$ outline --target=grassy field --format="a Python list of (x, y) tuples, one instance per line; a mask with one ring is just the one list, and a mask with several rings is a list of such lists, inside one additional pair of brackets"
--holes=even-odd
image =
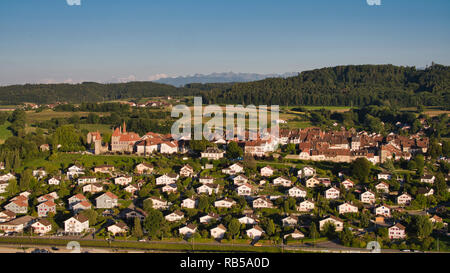
[(0, 144), (3, 144), (8, 137), (12, 136), (12, 132), (7, 128), (11, 125), (10, 124), (7, 120), (3, 125), (0, 126)]
[(80, 129), (85, 129), (91, 132), (96, 131), (98, 130), (101, 134), (110, 133), (112, 133), (112, 129), (111, 126), (104, 124), (80, 124)]
[[(45, 110), (41, 112), (29, 111), (26, 112), (26, 119), (27, 123), (36, 123), (40, 122), (54, 118), (68, 118), (74, 115), (76, 115), (80, 117), (87, 117), (89, 113), (90, 112), (56, 112), (52, 110)], [(100, 116), (109, 115), (108, 113), (94, 113)]]
[[(214, 245), (194, 244), (194, 246), (190, 243), (175, 243), (153, 242), (113, 241), (110, 246), (107, 241), (91, 241), (79, 240), (80, 245), (83, 247), (93, 247), (133, 249), (150, 250), (173, 251), (192, 252), (190, 251), (207, 252), (253, 252), (276, 253), (281, 252), (280, 247), (262, 247), (227, 245), (218, 244)], [(61, 246), (65, 246), (71, 240), (59, 239), (32, 238), (0, 237), (0, 243), (36, 245)]]
[(301, 107), (307, 110), (317, 110), (324, 109), (329, 110), (333, 112), (345, 112), (351, 109), (351, 107), (347, 106), (289, 106), (285, 107), (280, 107), (281, 110), (287, 110), (291, 111), (292, 109)]

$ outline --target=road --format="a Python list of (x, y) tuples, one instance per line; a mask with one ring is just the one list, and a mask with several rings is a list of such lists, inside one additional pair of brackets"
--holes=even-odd
[[(278, 245), (277, 246), (286, 250), (296, 251), (315, 252), (347, 253), (370, 253), (370, 250), (359, 248), (346, 247), (331, 241), (326, 241), (324, 242), (319, 242), (312, 246), (311, 244), (285, 245), (284, 246)], [(20, 244), (0, 244), (0, 253), (6, 253), (25, 252), (29, 253), (37, 248), (49, 250), (50, 252), (63, 253), (68, 253), (72, 251), (64, 246), (59, 246), (57, 251), (51, 249), (52, 245), (45, 244), (39, 245), (35, 243), (30, 245)], [(98, 253), (107, 253), (118, 252), (118, 250), (116, 249), (97, 247), (83, 247), (81, 252)], [(120, 248), (119, 252), (138, 253), (151, 252), (181, 252), (179, 251), (172, 251), (157, 250), (157, 251), (138, 249), (130, 249)], [(211, 243), (194, 243), (194, 250), (196, 245), (223, 246), (250, 246), (247, 244), (237, 243), (231, 244), (217, 243), (219, 242)], [(405, 253), (399, 250), (386, 249), (382, 249), (381, 253)], [(187, 244), (192, 245), (192, 243), (183, 241), (179, 242), (162, 242), (165, 244)], [(76, 241), (104, 241), (102, 240), (85, 239), (77, 238), (72, 238)], [(274, 245), (262, 245), (257, 248), (274, 247)], [(150, 241), (149, 243), (161, 244), (161, 241)], [(62, 237), (53, 239), (69, 239), (64, 237)], [(24, 250), (23, 246), (27, 246)]]

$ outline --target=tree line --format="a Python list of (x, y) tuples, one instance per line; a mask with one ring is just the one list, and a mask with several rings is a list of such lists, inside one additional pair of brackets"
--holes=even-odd
[(298, 76), (286, 78), (273, 78), (247, 83), (210, 83), (206, 84), (192, 83), (179, 88), (169, 85), (147, 82), (136, 82), (112, 84), (103, 84), (91, 82), (86, 82), (79, 84), (31, 84), (0, 87), (0, 104), (18, 104), (26, 102), (32, 102), (41, 104), (58, 102), (81, 103), (87, 103), (125, 99), (164, 96), (202, 96), (205, 102), (211, 104), (229, 103), (238, 104), (272, 105), (276, 104), (284, 106), (299, 105), (346, 106), (383, 105), (414, 106), (422, 105), (431, 106), (443, 106), (450, 109), (450, 68), (445, 65), (433, 64), (425, 69), (390, 65), (352, 65), (331, 67), (301, 72)]
[(435, 64), (420, 71), (414, 67), (406, 67), (390, 65), (353, 65), (332, 67), (302, 72), (298, 76), (287, 78), (273, 78), (247, 83), (225, 84), (203, 85), (197, 84), (184, 86), (188, 88), (200, 89), (204, 101), (215, 104), (226, 103), (237, 104), (272, 105), (276, 104), (284, 106), (300, 105), (341, 106), (385, 105), (408, 106), (416, 106), (421, 105), (450, 107), (450, 67)]

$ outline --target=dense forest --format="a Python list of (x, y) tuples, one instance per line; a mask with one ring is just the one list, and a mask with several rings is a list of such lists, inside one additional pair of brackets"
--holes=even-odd
[(206, 103), (218, 103), (268, 105), (278, 104), (283, 106), (294, 105), (341, 106), (383, 105), (402, 106), (442, 106), (450, 109), (450, 66), (434, 64), (420, 71), (414, 67), (403, 67), (391, 65), (353, 65), (332, 67), (302, 72), (298, 76), (286, 78), (271, 78), (259, 81), (244, 83), (189, 84), (179, 88), (168, 85), (149, 82), (135, 82), (115, 84), (84, 83), (80, 84), (18, 85), (0, 87), (0, 104), (17, 104), (25, 102), (44, 103), (64, 102), (77, 103), (98, 102), (111, 100), (160, 96), (174, 96), (201, 95)]
[(16, 85), (0, 87), (0, 103), (5, 105), (14, 104), (18, 104), (28, 102), (40, 104), (60, 102), (78, 103), (97, 102), (134, 98), (165, 96), (183, 96), (192, 94), (193, 89), (179, 88), (169, 85), (150, 82), (134, 82), (114, 84), (103, 84), (91, 82), (85, 82), (80, 84), (36, 84)]
[(450, 67), (435, 64), (423, 70), (418, 70), (413, 67), (402, 67), (390, 65), (354, 65), (326, 68), (303, 72), (295, 77), (285, 78), (272, 78), (254, 82), (229, 85), (212, 84), (206, 85), (185, 85), (186, 88), (193, 88), (202, 90), (204, 100), (208, 103), (224, 103), (266, 105), (276, 104), (284, 106), (292, 105), (343, 106), (382, 105), (411, 106), (425, 105), (450, 107)]

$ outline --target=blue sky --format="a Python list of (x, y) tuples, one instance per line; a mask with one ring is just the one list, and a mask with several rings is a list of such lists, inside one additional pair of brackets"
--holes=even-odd
[(382, 6), (369, 6), (365, 0), (111, 0), (81, 0), (81, 6), (69, 6), (65, 0), (0, 0), (0, 84), (47, 82), (69, 82), (92, 81), (105, 82), (154, 79), (160, 74), (174, 76), (198, 73), (227, 72), (278, 73), (301, 71), (316, 68), (346, 64), (386, 64), (425, 66), (433, 62), (450, 65), (450, 0), (381, 0)]

